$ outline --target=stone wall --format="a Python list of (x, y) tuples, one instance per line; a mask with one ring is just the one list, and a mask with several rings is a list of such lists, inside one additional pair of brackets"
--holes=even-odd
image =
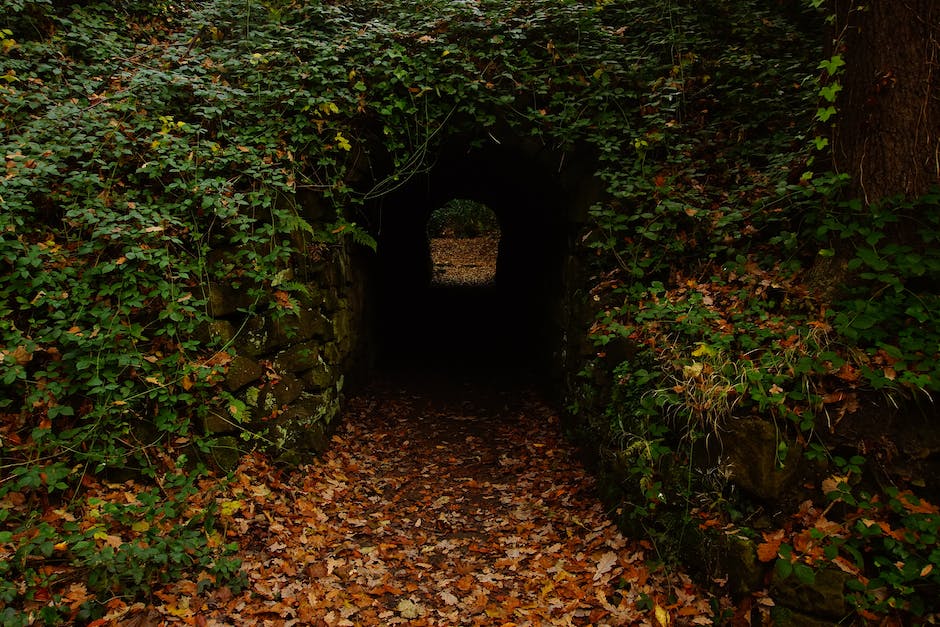
[(368, 333), (363, 332), (367, 293), (362, 257), (365, 253), (355, 251), (352, 244), (341, 244), (322, 251), (318, 260), (300, 260), (279, 274), (280, 279), (303, 284), (303, 291), (291, 291), (294, 305), (270, 307), (276, 288), (257, 297), (258, 290), (211, 283), (205, 288), (211, 320), (202, 327), (200, 340), (218, 347), (227, 357), (224, 387), (236, 400), (232, 407), (212, 408), (203, 422), (205, 432), (218, 438), (213, 453), (214, 461), (224, 469), (233, 466), (244, 449), (257, 445), (282, 463), (299, 463), (312, 453), (324, 450), (339, 419), (343, 390), (349, 376), (354, 376), (369, 359)]

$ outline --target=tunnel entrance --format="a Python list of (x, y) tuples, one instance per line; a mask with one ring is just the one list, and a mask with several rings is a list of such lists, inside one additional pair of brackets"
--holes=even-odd
[[(566, 322), (564, 308), (569, 241), (578, 232), (573, 194), (563, 183), (558, 155), (537, 144), (486, 141), (482, 147), (469, 148), (469, 142), (455, 143), (444, 149), (433, 166), (375, 204), (370, 218), (378, 244), (376, 271), (377, 285), (376, 333), (377, 365), (388, 370), (415, 369), (430, 373), (488, 378), (512, 377), (547, 381), (557, 371)], [(456, 208), (485, 207), (491, 214), (500, 235), (495, 250), (495, 271), (491, 279), (474, 283), (447, 281), (433, 256), (432, 236), (438, 216)]]
[(484, 286), (495, 282), (500, 236), (499, 220), (490, 209), (481, 203), (465, 199), (454, 199), (432, 213), (429, 220), (427, 232), (429, 242), (432, 267), (432, 285), (473, 286)]

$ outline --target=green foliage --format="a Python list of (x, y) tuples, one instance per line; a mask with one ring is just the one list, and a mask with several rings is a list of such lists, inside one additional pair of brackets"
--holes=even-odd
[[(937, 506), (919, 498), (911, 492), (892, 486), (874, 495), (858, 484), (866, 461), (861, 455), (847, 459), (836, 457), (832, 460), (837, 471), (823, 484), (829, 504), (823, 511), (805, 506), (801, 524), (785, 542), (780, 542), (783, 532), (777, 537), (775, 569), (781, 578), (794, 576), (804, 583), (812, 583), (822, 568), (838, 569), (847, 575), (848, 599), (865, 618), (874, 619), (879, 614), (903, 613), (923, 616), (936, 610), (936, 591), (940, 585), (940, 552), (937, 533), (940, 528), (940, 511)], [(826, 517), (834, 507), (845, 511), (837, 522)]]
[[(655, 18), (628, 20), (671, 47), (631, 66), (647, 79), (636, 93), (636, 108), (623, 111), (626, 132), (596, 139), (610, 198), (594, 208), (587, 242), (599, 252), (594, 298), (599, 312), (591, 334), (599, 355), (586, 369), (572, 408), (602, 407), (609, 424), (593, 426), (600, 436), (622, 444), (609, 454), (633, 482), (652, 482), (657, 492), (642, 503), (628, 484), (624, 489), (633, 516), (660, 530), (664, 541), (682, 535), (664, 527), (664, 503), (692, 523), (691, 513), (699, 502), (725, 503), (722, 484), (708, 480), (721, 469), (701, 468), (693, 457), (697, 442), (716, 441), (735, 417), (759, 415), (773, 422), (780, 435), (776, 461), (783, 466), (793, 441), (823, 460), (830, 454), (818, 435), (830, 433), (844, 416), (857, 410), (860, 398), (884, 395), (896, 402), (940, 391), (937, 328), (936, 193), (908, 202), (893, 200), (872, 208), (842, 197), (846, 176), (813, 172), (814, 160), (830, 146), (822, 125), (834, 122), (844, 59), (838, 54), (818, 63), (821, 52), (800, 35), (800, 26), (765, 6), (748, 8), (762, 17), (745, 23), (718, 12), (670, 14), (657, 27)], [(847, 257), (851, 280), (833, 303), (819, 299), (805, 279), (818, 255), (837, 255)], [(779, 561), (786, 573), (810, 582), (814, 571), (806, 563)], [(899, 561), (892, 547), (867, 545), (862, 549), (886, 564)], [(598, 397), (598, 372), (607, 369), (617, 382), (604, 401)], [(630, 345), (626, 362), (604, 365), (611, 346)], [(726, 503), (718, 513), (733, 520), (742, 504)], [(899, 599), (915, 592), (898, 588), (893, 608), (908, 607)], [(855, 541), (855, 528), (845, 531), (849, 542)], [(890, 610), (885, 604), (868, 606), (881, 612)], [(619, 6), (607, 16), (631, 11)]]
[(861, 367), (862, 375), (874, 389), (896, 388), (934, 392), (940, 390), (940, 371), (935, 357), (940, 343), (940, 296), (935, 287), (940, 279), (940, 253), (938, 247), (940, 220), (940, 192), (936, 191), (912, 202), (891, 198), (875, 206), (865, 207), (854, 201), (842, 203), (830, 210), (815, 232), (822, 242), (847, 247), (852, 251), (847, 267), (856, 279), (842, 291), (831, 317), (835, 331), (868, 354)]
[(458, 237), (475, 237), (485, 234), (497, 234), (499, 230), (499, 225), (495, 215), (489, 208), (478, 202), (462, 199), (454, 199), (432, 213), (428, 223), (428, 232), (431, 237), (439, 237), (447, 235)]

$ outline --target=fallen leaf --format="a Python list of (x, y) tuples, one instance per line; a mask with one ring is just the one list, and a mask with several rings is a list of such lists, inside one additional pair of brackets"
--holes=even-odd
[(669, 627), (670, 623), (670, 618), (668, 612), (662, 607), (658, 604), (655, 604), (654, 611), (657, 622), (663, 627)]
[(409, 599), (401, 599), (397, 605), (396, 609), (403, 618), (410, 619), (415, 619), (421, 614), (419, 606)]
[(760, 562), (768, 562), (776, 559), (778, 555), (779, 549), (784, 537), (784, 531), (781, 529), (773, 532), (763, 532), (764, 542), (757, 545), (757, 555)]
[(593, 577), (593, 581), (598, 581), (604, 574), (610, 571), (617, 562), (617, 555), (612, 552), (607, 552), (601, 556), (596, 565), (596, 571)]

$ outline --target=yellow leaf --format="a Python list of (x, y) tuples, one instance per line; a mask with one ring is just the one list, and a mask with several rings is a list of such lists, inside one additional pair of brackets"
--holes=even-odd
[(186, 618), (192, 615), (193, 611), (190, 607), (190, 601), (188, 597), (182, 597), (176, 606), (170, 604), (166, 606), (167, 611), (174, 616), (182, 618)]
[(326, 115), (334, 114), (339, 113), (339, 109), (337, 105), (332, 102), (322, 103), (317, 108)]
[(663, 608), (660, 605), (656, 604), (654, 609), (657, 622), (663, 627), (668, 627), (670, 624), (670, 618), (668, 612)]
[(132, 530), (136, 532), (142, 533), (147, 531), (151, 528), (149, 522), (145, 521), (138, 521), (132, 525)]
[(692, 356), (698, 357), (703, 356), (715, 356), (717, 353), (717, 351), (706, 344), (699, 341), (697, 350), (692, 352)]
[(336, 140), (340, 148), (346, 151), (351, 151), (351, 145), (349, 141), (343, 136), (341, 132), (337, 132), (335, 136), (335, 140)]
[(223, 501), (220, 506), (220, 511), (223, 516), (230, 516), (240, 509), (243, 505), (242, 501), (237, 500), (231, 501)]
[(152, 384), (156, 385), (160, 385), (160, 381), (156, 378), (152, 376), (145, 378), (145, 381)]

